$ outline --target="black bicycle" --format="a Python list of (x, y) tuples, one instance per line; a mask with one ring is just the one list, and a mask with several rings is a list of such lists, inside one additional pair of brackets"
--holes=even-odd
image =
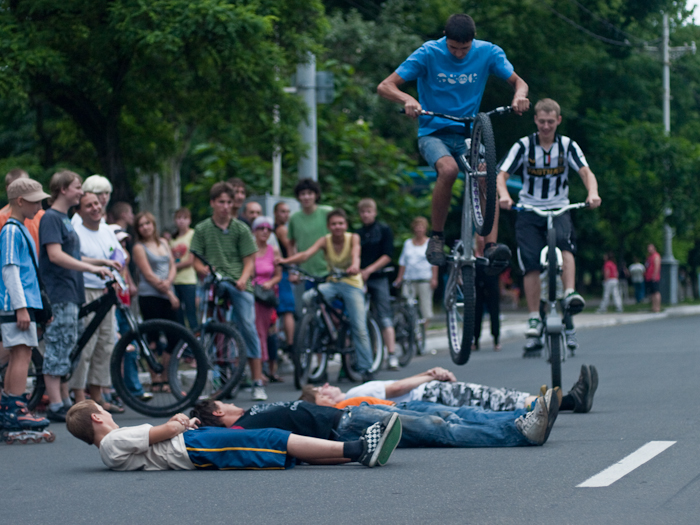
[(497, 162), (494, 136), (490, 119), (492, 115), (508, 114), (512, 111), (511, 105), (469, 117), (457, 117), (431, 111), (421, 110), (421, 115), (443, 118), (465, 124), (464, 131), (468, 155), (462, 155), (458, 160), (459, 167), (464, 176), (465, 185), (460, 239), (454, 245), (448, 258), (448, 280), (446, 285), (444, 302), (447, 315), (447, 326), (449, 347), (453, 362), (460, 365), (465, 364), (469, 360), (474, 332), (475, 308), (475, 264), (489, 265), (486, 258), (475, 258), (473, 248), (473, 232), (486, 237), (493, 227), (497, 199), (496, 182), (497, 175), (496, 166)]
[[(394, 319), (397, 341), (399, 338), (399, 332), (401, 332), (401, 337), (408, 340), (412, 346), (411, 354), (406, 361), (407, 365), (413, 355), (421, 355), (425, 352), (426, 344), (426, 320), (422, 317), (415, 294), (415, 291), (412, 285), (414, 281), (404, 279), (401, 284), (401, 290), (398, 297), (394, 301), (392, 305), (394, 313)], [(398, 358), (402, 366), (407, 366), (401, 362), (401, 357)]]
[(201, 260), (209, 269), (210, 273), (205, 279), (206, 300), (200, 306), (201, 314), (200, 318), (201, 324), (199, 340), (207, 359), (209, 370), (207, 383), (203, 392), (204, 396), (216, 400), (235, 397), (245, 369), (246, 357), (244, 341), (239, 331), (231, 324), (227, 322), (227, 316), (231, 306), (230, 301), (223, 292), (222, 283), (227, 280), (232, 283), (216, 271), (212, 265), (200, 254), (192, 252), (194, 256)]
[(546, 358), (551, 365), (552, 387), (561, 387), (561, 364), (567, 358), (564, 351), (565, 345), (565, 328), (564, 317), (566, 313), (557, 309), (557, 305), (563, 297), (563, 287), (561, 283), (561, 277), (563, 261), (561, 252), (557, 247), (557, 237), (554, 225), (554, 219), (570, 210), (588, 207), (587, 203), (582, 202), (568, 205), (555, 209), (541, 209), (525, 204), (519, 204), (511, 209), (518, 211), (530, 211), (547, 218), (547, 245), (542, 251), (540, 260), (542, 268), (541, 277), (542, 282), (540, 306), (540, 313), (543, 329), (539, 339), (533, 337), (533, 343), (540, 348), (525, 349), (539, 351), (543, 346), (547, 349)]
[[(345, 372), (350, 380), (357, 382), (362, 381), (362, 376), (356, 369), (356, 352), (352, 342), (351, 324), (342, 307), (336, 307), (331, 300), (326, 299), (318, 289), (319, 285), (327, 281), (328, 277), (316, 277), (295, 266), (302, 279), (310, 283), (312, 287), (305, 292), (302, 319), (296, 331), (293, 360), (295, 369), (294, 379), (296, 388), (301, 389), (305, 384), (326, 382), (328, 361), (336, 354), (341, 355)], [(369, 372), (378, 371), (383, 359), (383, 345), (379, 326), (367, 311), (367, 325), (372, 355), (372, 365)], [(340, 278), (347, 276), (347, 274), (336, 270), (329, 277)]]

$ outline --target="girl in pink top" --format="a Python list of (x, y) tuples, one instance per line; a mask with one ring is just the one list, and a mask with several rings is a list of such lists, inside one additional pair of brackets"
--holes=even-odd
[[(258, 249), (255, 261), (255, 276), (252, 281), (253, 285), (259, 285), (267, 290), (274, 289), (277, 293), (277, 285), (280, 281), (282, 276), (281, 266), (275, 265), (275, 257), (280, 258), (279, 250), (267, 244), (268, 240), (273, 229), (273, 220), (265, 216), (259, 216), (253, 223), (252, 228)], [(256, 327), (261, 346), (261, 357), (263, 362), (268, 361), (269, 369), (269, 376), (272, 381), (281, 380), (276, 374), (276, 360), (274, 355), (269, 355), (267, 342), (269, 330), (274, 322), (276, 311), (275, 307), (264, 305), (256, 300), (255, 305)]]

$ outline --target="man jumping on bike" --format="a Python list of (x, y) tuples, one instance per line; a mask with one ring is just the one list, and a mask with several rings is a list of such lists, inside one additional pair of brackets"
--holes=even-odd
[[(405, 114), (415, 120), (422, 108), (463, 117), (475, 116), (478, 111), (488, 76), (493, 74), (507, 81), (516, 90), (511, 105), (518, 115), (529, 109), (528, 86), (516, 73), (500, 47), (482, 40), (475, 40), (476, 30), (473, 18), (463, 14), (452, 14), (447, 21), (443, 38), (425, 43), (378, 86), (377, 93), (388, 100), (404, 104)], [(432, 198), (432, 229), (426, 255), (431, 264), (440, 266), (446, 263), (443, 232), (451, 201), (452, 187), (459, 173), (457, 158), (466, 153), (463, 126), (445, 119), (422, 116), (419, 120), (418, 145), (422, 156), (437, 172), (437, 179)], [(485, 254), (496, 274), (505, 267), (510, 259), (510, 251), (506, 245), (496, 244), (498, 217), (497, 207), (493, 230), (486, 237)], [(410, 95), (401, 91), (398, 86), (417, 79), (420, 102)]]
[[(568, 176), (570, 167), (578, 172), (588, 192), (586, 201), (592, 209), (601, 205), (596, 177), (588, 166), (584, 155), (578, 144), (568, 137), (555, 133), (562, 120), (559, 104), (552, 99), (541, 99), (535, 106), (535, 123), (539, 132), (523, 138), (513, 145), (500, 167), (497, 182), (501, 209), (511, 209), (513, 202), (507, 190), (506, 183), (507, 178), (521, 169), (523, 185), (519, 195), (520, 202), (542, 209), (558, 208), (569, 204), (568, 194), (569, 186)], [(516, 239), (518, 247), (518, 260), (524, 275), (524, 286), (529, 314), (526, 336), (528, 340), (525, 357), (528, 357), (528, 351), (540, 352), (536, 345), (542, 331), (542, 322), (539, 314), (540, 292), (540, 252), (547, 244), (547, 219), (529, 211), (518, 214), (516, 225)], [(575, 290), (575, 263), (574, 256), (576, 252), (575, 235), (569, 211), (554, 219), (554, 225), (557, 232), (557, 246), (562, 252), (563, 259), (562, 280), (564, 288), (564, 310), (567, 323), (566, 341), (568, 349), (575, 350), (578, 346), (570, 316), (580, 312), (586, 304), (583, 299)]]

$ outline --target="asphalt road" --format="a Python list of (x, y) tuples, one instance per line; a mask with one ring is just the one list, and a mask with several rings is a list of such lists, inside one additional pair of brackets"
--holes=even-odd
[[(579, 331), (580, 351), (563, 365), (565, 391), (576, 381), (581, 363), (596, 364), (601, 380), (591, 414), (561, 413), (545, 446), (495, 449), (398, 449), (386, 467), (370, 469), (359, 466), (301, 466), (287, 471), (171, 472), (109, 472), (101, 463), (97, 449), (72, 438), (61, 424), (51, 425), (58, 437), (53, 444), (0, 445), (1, 487), (0, 523), (14, 524), (147, 523), (274, 523), (305, 524), (328, 523), (476, 523), (503, 524), (698, 523), (700, 492), (700, 419), (697, 389), (700, 366), (698, 355), (698, 316)], [(505, 343), (502, 353), (481, 350), (463, 367), (453, 366), (445, 351), (415, 359), (403, 373), (383, 372), (379, 379), (391, 379), (439, 365), (454, 369), (457, 379), (535, 392), (551, 376), (544, 360), (522, 360), (520, 340)], [(591, 488), (578, 486), (653, 441), (668, 447), (607, 486)], [(271, 401), (288, 400), (296, 396), (289, 379), (285, 384), (268, 387)], [(135, 413), (115, 418), (123, 426), (153, 422)], [(241, 392), (235, 403), (249, 407), (249, 394)]]

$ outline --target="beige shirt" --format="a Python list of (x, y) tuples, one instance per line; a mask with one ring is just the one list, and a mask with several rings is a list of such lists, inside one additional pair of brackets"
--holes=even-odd
[(138, 426), (121, 428), (111, 431), (102, 439), (99, 449), (102, 461), (110, 469), (120, 471), (143, 470), (194, 470), (195, 467), (189, 458), (184, 441), (184, 436), (180, 434), (172, 439), (149, 445), (149, 430), (153, 427), (149, 423)]

